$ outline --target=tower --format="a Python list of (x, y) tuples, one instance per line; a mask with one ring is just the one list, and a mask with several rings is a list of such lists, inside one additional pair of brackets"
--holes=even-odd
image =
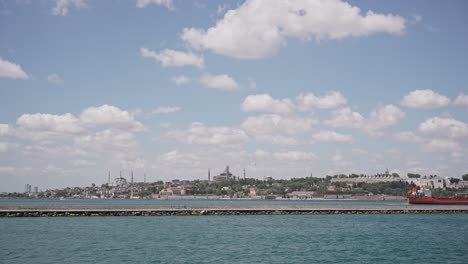
[(130, 198), (133, 198), (133, 169), (131, 172), (131, 191)]
[(246, 172), (245, 167), (243, 171), (244, 181), (246, 178)]
[(208, 170), (208, 183), (212, 182), (211, 181), (210, 174), (210, 167)]
[(110, 169), (108, 172), (108, 180), (107, 185), (110, 186)]

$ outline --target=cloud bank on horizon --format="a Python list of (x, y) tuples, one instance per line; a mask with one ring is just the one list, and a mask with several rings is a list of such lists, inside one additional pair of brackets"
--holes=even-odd
[[(115, 177), (119, 172), (149, 175), (148, 180), (205, 179), (208, 168), (221, 170), (226, 164), (239, 174), (245, 167), (249, 176), (283, 178), (332, 175), (342, 173), (378, 173), (387, 169), (404, 175), (408, 172), (458, 177), (467, 172), (468, 120), (467, 55), (468, 35), (453, 23), (463, 26), (467, 18), (451, 14), (463, 2), (435, 3), (429, 9), (413, 2), (410, 9), (404, 1), (356, 5), (342, 0), (313, 0), (281, 1), (247, 0), (239, 4), (233, 1), (219, 5), (215, 3), (198, 4), (171, 0), (140, 0), (109, 5), (110, 1), (74, 0), (54, 0), (44, 4), (11, 2), (4, 5), (1, 16), (5, 23), (0, 50), (0, 169), (1, 191), (21, 191), (25, 183), (50, 188), (105, 182), (109, 170)], [(39, 42), (37, 40), (54, 37), (54, 41)], [(421, 10), (416, 15), (407, 10)], [(31, 22), (17, 25), (18, 20)]]

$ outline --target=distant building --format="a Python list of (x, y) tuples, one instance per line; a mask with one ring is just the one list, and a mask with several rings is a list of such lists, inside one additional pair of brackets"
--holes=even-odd
[(213, 177), (213, 181), (215, 182), (219, 182), (224, 180), (235, 179), (237, 178), (229, 171), (229, 166), (227, 166), (225, 170), (225, 171), (218, 175)]
[(385, 175), (381, 175), (379, 176), (362, 176), (354, 178), (344, 177), (346, 178), (333, 178), (332, 177), (331, 182), (336, 182), (355, 183), (368, 183), (389, 182), (397, 182), (403, 180), (400, 178)]
[(186, 194), (186, 189), (182, 186), (183, 187), (177, 186), (179, 187), (169, 187), (160, 191), (159, 194), (160, 195), (171, 196), (178, 195), (182, 195), (182, 196)]
[(444, 178), (434, 175), (436, 176), (424, 176), (420, 178), (410, 178), (406, 180), (409, 183), (413, 183), (417, 185), (418, 186), (425, 187), (431, 189), (444, 188), (444, 182), (445, 182)]
[(26, 184), (25, 187), (25, 193), (31, 193), (31, 187), (33, 187), (29, 184)]
[(310, 191), (294, 191), (290, 193), (289, 192), (288, 196), (295, 199), (309, 199), (313, 198), (314, 195), (316, 195), (316, 192)]
[(34, 188), (34, 193), (38, 193), (38, 187), (36, 185)]

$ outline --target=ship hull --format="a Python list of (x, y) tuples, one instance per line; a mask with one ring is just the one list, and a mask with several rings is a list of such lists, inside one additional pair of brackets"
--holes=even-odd
[(408, 198), (408, 203), (411, 204), (464, 204), (468, 205), (468, 198), (443, 198), (423, 197), (414, 197), (412, 198)]

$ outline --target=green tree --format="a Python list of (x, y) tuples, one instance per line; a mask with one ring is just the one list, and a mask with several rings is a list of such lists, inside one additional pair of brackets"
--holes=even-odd
[(462, 176), (462, 178), (464, 181), (468, 181), (468, 174), (466, 174)]

